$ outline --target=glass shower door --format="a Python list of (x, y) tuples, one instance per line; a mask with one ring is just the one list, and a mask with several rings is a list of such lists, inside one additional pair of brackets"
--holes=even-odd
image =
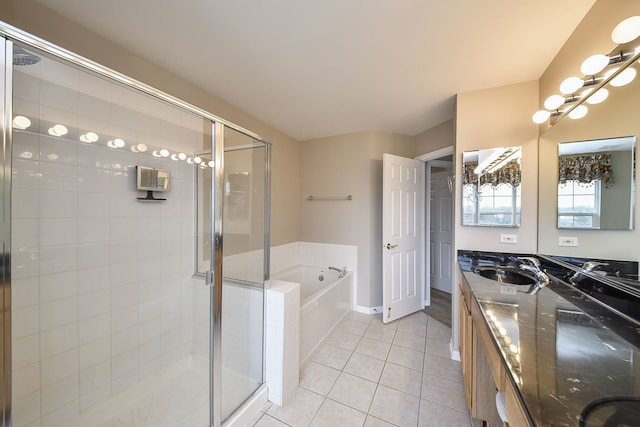
[[(209, 291), (193, 273), (195, 254), (195, 153), (211, 145), (210, 120), (38, 50), (26, 47), (15, 50), (12, 73), (11, 178), (11, 210), (11, 270), (12, 426), (62, 426), (123, 425), (175, 426), (180, 425), (206, 426), (210, 424), (209, 365)], [(144, 167), (153, 176), (152, 182), (138, 174)]]
[(223, 219), (223, 267), (222, 310), (221, 386), (224, 391), (221, 397), (221, 412), (223, 421), (263, 384), (264, 285), (268, 272), (268, 196), (268, 145), (226, 126), (224, 130)]

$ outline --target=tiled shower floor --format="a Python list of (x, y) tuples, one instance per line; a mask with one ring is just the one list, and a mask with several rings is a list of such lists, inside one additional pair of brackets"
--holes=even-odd
[(381, 315), (369, 315), (353, 312), (345, 317), (324, 345), (301, 370), (300, 385), (294, 398), (282, 407), (266, 404), (254, 427), (303, 426), (471, 426), (471, 420), (465, 402), (460, 363), (449, 359), (449, 345), (451, 329), (421, 311), (389, 324), (383, 324)]

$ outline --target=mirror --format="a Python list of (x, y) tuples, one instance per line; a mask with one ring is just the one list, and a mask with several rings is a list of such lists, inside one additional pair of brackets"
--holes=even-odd
[(463, 152), (462, 183), (462, 224), (472, 226), (519, 227), (521, 211), (521, 147), (517, 146)]
[(635, 163), (634, 154), (636, 137), (627, 137), (558, 143), (558, 181), (557, 202), (558, 228), (574, 229), (629, 230), (634, 229), (635, 187)]
[[(637, 118), (640, 113), (640, 78), (636, 78), (630, 83), (621, 87), (608, 86), (609, 96), (604, 102), (588, 106), (588, 113), (583, 118), (575, 120), (565, 116), (539, 137), (538, 208), (538, 252), (542, 254), (597, 259), (640, 261), (640, 253), (635, 249), (640, 241), (640, 230), (632, 225), (637, 221), (638, 210), (636, 206), (637, 200), (633, 191), (637, 172), (636, 168), (632, 169), (630, 180), (632, 188), (628, 194), (628, 207), (623, 207), (618, 211), (628, 212), (629, 225), (611, 227), (603, 225), (602, 220), (599, 228), (559, 228), (558, 207), (559, 157), (558, 150), (564, 148), (559, 144), (569, 142), (576, 143), (578, 147), (591, 141), (619, 141), (631, 138), (635, 146), (636, 135), (640, 135), (640, 122)], [(615, 187), (623, 178), (618, 176), (614, 168)], [(635, 149), (627, 153), (629, 163), (635, 155)], [(575, 151), (587, 153), (594, 149), (586, 147)], [(639, 67), (636, 60), (629, 64), (635, 68)], [(622, 202), (618, 202), (622, 206), (627, 206)]]

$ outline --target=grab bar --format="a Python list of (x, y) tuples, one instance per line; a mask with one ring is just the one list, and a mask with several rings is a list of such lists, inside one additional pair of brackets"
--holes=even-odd
[(349, 201), (353, 200), (353, 196), (351, 195), (346, 196), (342, 197), (338, 196), (334, 197), (318, 197), (311, 195), (307, 198), (307, 200), (312, 201), (335, 200), (342, 200)]

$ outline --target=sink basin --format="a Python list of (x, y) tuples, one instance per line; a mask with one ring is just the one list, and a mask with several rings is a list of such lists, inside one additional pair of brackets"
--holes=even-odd
[(473, 269), (474, 273), (486, 278), (497, 281), (502, 284), (521, 285), (533, 285), (537, 283), (536, 278), (529, 273), (515, 267), (505, 266), (480, 266)]

